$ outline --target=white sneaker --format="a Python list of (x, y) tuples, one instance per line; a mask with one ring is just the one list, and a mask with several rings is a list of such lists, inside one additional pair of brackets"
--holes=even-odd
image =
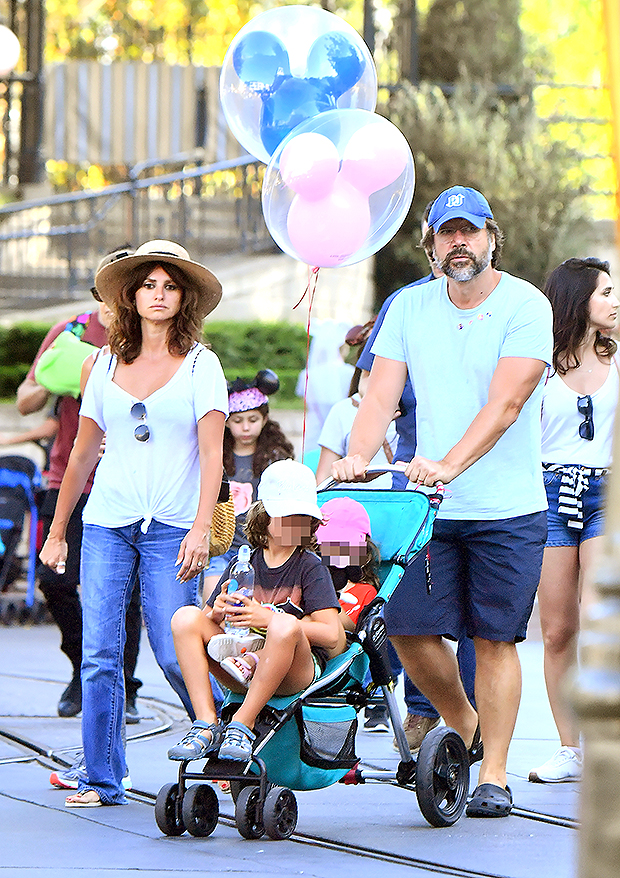
[(224, 633), (212, 636), (207, 645), (207, 651), (209, 656), (219, 663), (229, 657), (236, 657), (241, 655), (245, 652), (255, 652), (264, 646), (265, 639), (262, 635), (251, 632), (246, 635), (240, 635), (232, 633)]
[(581, 751), (568, 747), (560, 747), (547, 762), (529, 773), (529, 781), (543, 783), (555, 783), (579, 780), (581, 777), (583, 760)]

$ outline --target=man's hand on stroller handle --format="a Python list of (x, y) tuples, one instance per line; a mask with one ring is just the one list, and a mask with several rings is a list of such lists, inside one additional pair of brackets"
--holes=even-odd
[(345, 456), (332, 464), (332, 476), (336, 481), (347, 482), (354, 482), (365, 481), (373, 469), (378, 472), (395, 471), (402, 471), (410, 481), (416, 484), (431, 487), (449, 482), (457, 475), (448, 464), (443, 461), (434, 462), (418, 455), (407, 463), (400, 461), (395, 461), (391, 466), (381, 467), (369, 467), (369, 463), (359, 454)]
[(444, 461), (435, 461), (429, 460), (420, 456), (416, 456), (405, 466), (404, 473), (411, 482), (429, 487), (441, 484), (446, 484), (453, 480), (458, 474), (454, 472), (452, 467)]
[(42, 563), (49, 567), (59, 574), (64, 574), (68, 549), (66, 540), (49, 536), (42, 548), (39, 556)]

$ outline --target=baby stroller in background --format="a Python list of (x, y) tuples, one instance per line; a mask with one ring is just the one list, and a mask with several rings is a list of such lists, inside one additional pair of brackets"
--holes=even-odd
[(28, 566), (27, 577), (28, 587), (25, 603), (28, 608), (33, 606), (35, 594), (35, 573), (37, 552), (38, 512), (35, 493), (41, 488), (41, 475), (37, 466), (30, 458), (20, 455), (6, 455), (0, 457), (0, 593), (15, 578), (16, 552), (22, 536), (26, 512), (30, 512)]
[[(216, 829), (220, 805), (213, 786), (203, 782), (229, 780), (235, 805), (237, 831), (245, 838), (289, 838), (297, 824), (297, 803), (293, 790), (320, 789), (338, 782), (349, 784), (384, 782), (415, 790), (421, 812), (431, 826), (451, 826), (463, 813), (469, 788), (469, 758), (464, 742), (454, 730), (444, 727), (435, 728), (424, 738), (416, 760), (409, 750), (395, 695), (395, 684), (387, 654), (387, 635), (381, 612), (414, 557), (428, 545), (442, 494), (438, 491), (429, 496), (421, 491), (376, 490), (327, 481), (318, 488), (319, 505), (350, 490), (352, 498), (363, 504), (370, 517), (372, 537), (382, 553), (381, 588), (371, 603), (362, 610), (355, 635), (343, 654), (329, 661), (321, 677), (301, 693), (287, 697), (272, 697), (259, 716), (255, 730), (257, 737), (252, 760), (247, 766), (209, 756), (201, 773), (188, 770), (189, 761), (180, 764), (178, 782), (164, 785), (157, 796), (155, 811), (156, 823), (165, 835), (181, 835), (185, 829), (194, 836), (208, 836)], [(367, 705), (378, 688), (384, 696), (401, 758), (396, 771), (362, 768), (355, 752), (356, 713)], [(244, 696), (230, 693), (225, 702), (222, 719), (228, 720)], [(386, 472), (386, 467), (369, 471), (370, 478)], [(200, 781), (188, 787), (187, 781)], [(372, 682), (367, 685), (368, 669)]]

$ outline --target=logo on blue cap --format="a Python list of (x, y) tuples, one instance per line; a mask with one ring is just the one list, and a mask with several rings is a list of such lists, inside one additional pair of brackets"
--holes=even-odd
[(439, 195), (433, 204), (428, 217), (428, 223), (435, 231), (444, 223), (451, 219), (459, 218), (466, 219), (478, 228), (483, 228), (487, 218), (493, 219), (492, 211), (485, 197), (478, 191), (469, 187), (455, 186), (446, 190)]

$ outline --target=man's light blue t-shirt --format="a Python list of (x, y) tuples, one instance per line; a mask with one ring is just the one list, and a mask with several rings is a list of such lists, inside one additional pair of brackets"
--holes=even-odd
[[(372, 349), (372, 354), (406, 363), (417, 403), (417, 454), (438, 462), (460, 440), (478, 413), (487, 402), (490, 383), (500, 357), (533, 358), (551, 364), (553, 343), (551, 306), (546, 297), (529, 283), (502, 272), (498, 285), (479, 307), (463, 311), (455, 306), (448, 297), (445, 277), (426, 283), (423, 297), (415, 289), (402, 291), (390, 306)], [(544, 381), (543, 377), (527, 401), (516, 421), (489, 452), (449, 484), (438, 516), (446, 519), (493, 520), (514, 517), (544, 510), (547, 506), (540, 461), (541, 430), (540, 425), (541, 400)]]

